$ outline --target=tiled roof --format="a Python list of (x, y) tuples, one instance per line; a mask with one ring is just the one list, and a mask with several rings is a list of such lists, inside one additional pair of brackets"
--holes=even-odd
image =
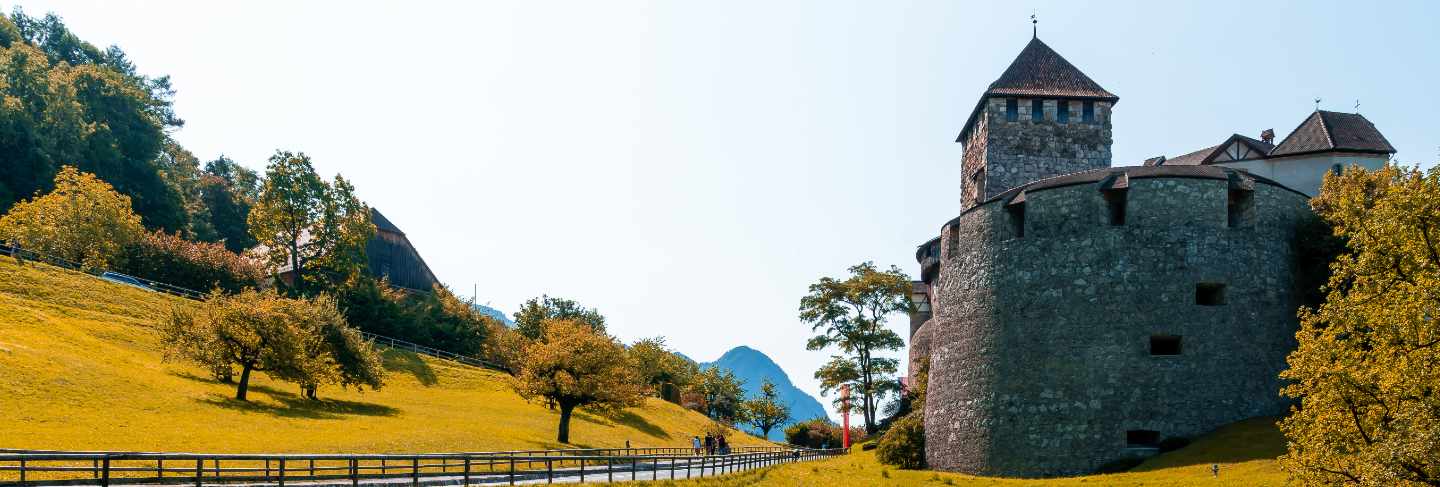
[(1212, 153), (1221, 146), (1217, 145), (1202, 149), (1172, 158), (1166, 159), (1161, 166), (1167, 167), (1172, 166), (1199, 166)]
[(1117, 102), (1119, 97), (1107, 91), (1052, 49), (1037, 38), (1032, 38), (1008, 68), (989, 86), (976, 105), (956, 141), (963, 141), (974, 125), (978, 115), (985, 105), (987, 99), (993, 96), (1014, 96), (1025, 97), (1103, 100)]
[(1317, 110), (1308, 117), (1269, 154), (1271, 157), (1327, 151), (1365, 152), (1390, 154), (1396, 151), (1372, 123), (1359, 114), (1343, 113)]
[(1088, 98), (1115, 101), (1118, 97), (1104, 89), (1056, 52), (1037, 38), (1033, 38), (1012, 63), (986, 91), (985, 95), (1000, 95), (1057, 98)]
[(1238, 134), (1236, 134), (1232, 137), (1243, 141), (1252, 147), (1251, 148), (1260, 152), (1267, 154), (1274, 149), (1274, 145), (1263, 141)]

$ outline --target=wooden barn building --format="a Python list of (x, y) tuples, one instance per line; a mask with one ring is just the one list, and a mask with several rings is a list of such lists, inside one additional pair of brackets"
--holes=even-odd
[(367, 244), (368, 272), (377, 277), (387, 277), (393, 286), (428, 292), (438, 280), (402, 230), (377, 210), (372, 207), (371, 216), (377, 231)]

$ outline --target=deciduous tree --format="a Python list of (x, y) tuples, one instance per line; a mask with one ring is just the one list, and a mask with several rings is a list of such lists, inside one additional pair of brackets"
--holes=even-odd
[(643, 385), (634, 372), (633, 365), (627, 358), (623, 345), (613, 338), (580, 321), (562, 319), (547, 322), (542, 326), (544, 339), (531, 341), (525, 348), (518, 373), (512, 380), (512, 387), (526, 399), (543, 398), (553, 402), (560, 410), (557, 439), (561, 443), (570, 443), (569, 422), (575, 408), (610, 409), (637, 405), (643, 400)]
[(541, 295), (541, 297), (528, 300), (514, 314), (515, 329), (522, 335), (529, 339), (540, 339), (544, 336), (543, 324), (552, 320), (565, 320), (581, 322), (602, 333), (606, 332), (605, 319), (595, 308), (587, 308), (572, 300)]
[(791, 418), (790, 408), (781, 401), (775, 385), (767, 378), (762, 384), (760, 394), (756, 397), (745, 401), (744, 406), (748, 422), (761, 431), (763, 437), (767, 437), (772, 429), (781, 424), (788, 422)]
[[(338, 175), (332, 186), (317, 175), (309, 157), (302, 153), (279, 151), (270, 159), (262, 189), (247, 219), (251, 235), (268, 249), (267, 257), (275, 268), (289, 266), (295, 289), (305, 293), (337, 286), (362, 269), (365, 262), (365, 244), (375, 231), (368, 208), (355, 197), (352, 186)], [(319, 270), (321, 280), (329, 285), (311, 285), (307, 282), (310, 270)]]
[(849, 268), (850, 276), (843, 280), (826, 277), (809, 286), (809, 294), (801, 299), (799, 318), (819, 333), (807, 342), (807, 350), (822, 350), (833, 346), (842, 351), (816, 373), (815, 377), (821, 381), (822, 394), (827, 394), (849, 383), (852, 392), (859, 395), (867, 433), (876, 432), (877, 405), (887, 394), (898, 390), (898, 381), (892, 378), (898, 368), (898, 359), (876, 355), (901, 349), (905, 344), (899, 335), (885, 327), (885, 320), (890, 314), (908, 312), (912, 305), (909, 298), (911, 282), (908, 276), (896, 267), (881, 272), (869, 261)]
[(217, 375), (227, 374), (234, 366), (242, 369), (236, 385), (236, 400), (246, 401), (251, 372), (261, 371), (277, 377), (291, 379), (306, 376), (307, 346), (307, 333), (293, 322), (285, 309), (287, 300), (270, 291), (247, 290), (237, 294), (213, 297), (197, 308), (187, 305), (176, 305), (164, 326), (166, 359), (184, 359), (205, 367)]
[(1290, 448), (1279, 463), (1300, 485), (1440, 485), (1440, 303), (1440, 166), (1426, 171), (1389, 165), (1373, 173), (1355, 167), (1338, 175), (1327, 175), (1320, 194), (1312, 201), (1312, 208), (1332, 226), (1347, 248), (1332, 265), (1324, 302), (1316, 308), (1301, 308), (1297, 349), (1288, 356), (1289, 368), (1281, 376), (1292, 382), (1283, 393), (1302, 402), (1281, 424)]
[(638, 340), (631, 345), (628, 351), (642, 380), (648, 385), (651, 394), (673, 403), (680, 403), (680, 392), (690, 385), (698, 371), (698, 365), (681, 357), (667, 347), (664, 336)]
[(703, 400), (706, 415), (710, 418), (732, 424), (745, 419), (743, 405), (744, 396), (743, 381), (737, 378), (732, 371), (714, 366), (703, 368), (695, 377), (690, 387), (695, 392), (699, 394)]
[(52, 255), (93, 268), (106, 268), (121, 258), (127, 246), (137, 242), (144, 233), (140, 218), (131, 211), (130, 198), (116, 192), (110, 185), (91, 174), (81, 172), (67, 165), (55, 177), (55, 189), (47, 194), (17, 204), (4, 216), (0, 218), (0, 238), (28, 249)]

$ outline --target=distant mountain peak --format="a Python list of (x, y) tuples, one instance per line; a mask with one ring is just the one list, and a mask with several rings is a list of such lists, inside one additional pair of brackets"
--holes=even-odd
[[(796, 387), (790, 380), (788, 374), (765, 353), (741, 344), (729, 350), (713, 362), (699, 363), (701, 368), (716, 367), (728, 370), (744, 381), (744, 388), (747, 399), (758, 395), (762, 385), (766, 379), (775, 384), (781, 400), (791, 408), (792, 423), (820, 417), (828, 417), (822, 404), (812, 396)], [(771, 440), (783, 441), (783, 429), (788, 423), (773, 430), (770, 435)]]

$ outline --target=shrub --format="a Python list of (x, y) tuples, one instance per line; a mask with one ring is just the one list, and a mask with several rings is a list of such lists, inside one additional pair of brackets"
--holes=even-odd
[(923, 418), (923, 414), (911, 413), (894, 422), (891, 427), (880, 439), (877, 444), (877, 458), (881, 463), (896, 466), (903, 469), (923, 469), (925, 464)]
[[(841, 446), (843, 441), (841, 428), (828, 420), (819, 418), (809, 420), (793, 424), (784, 430), (787, 443), (798, 446), (813, 448), (837, 448)], [(852, 441), (858, 441), (858, 439), (852, 435)]]
[(348, 322), (363, 330), (463, 355), (498, 355), (508, 362), (517, 349), (501, 351), (485, 346), (495, 327), (496, 320), (478, 311), (439, 284), (429, 293), (401, 291), (391, 287), (386, 280), (356, 275), (337, 291), (337, 298)]
[(187, 241), (179, 236), (157, 231), (147, 235), (126, 247), (123, 262), (116, 270), (155, 281), (201, 291), (205, 291), (217, 288), (228, 293), (235, 293), (247, 287), (255, 287), (265, 273), (260, 263), (230, 251), (223, 244)]
[(40, 252), (78, 263), (89, 269), (105, 268), (119, 261), (126, 246), (139, 239), (144, 232), (140, 218), (132, 211), (130, 198), (115, 191), (110, 185), (91, 174), (81, 172), (70, 166), (65, 166), (54, 178), (55, 189), (49, 193), (16, 204), (0, 220), (0, 238), (25, 249)]

